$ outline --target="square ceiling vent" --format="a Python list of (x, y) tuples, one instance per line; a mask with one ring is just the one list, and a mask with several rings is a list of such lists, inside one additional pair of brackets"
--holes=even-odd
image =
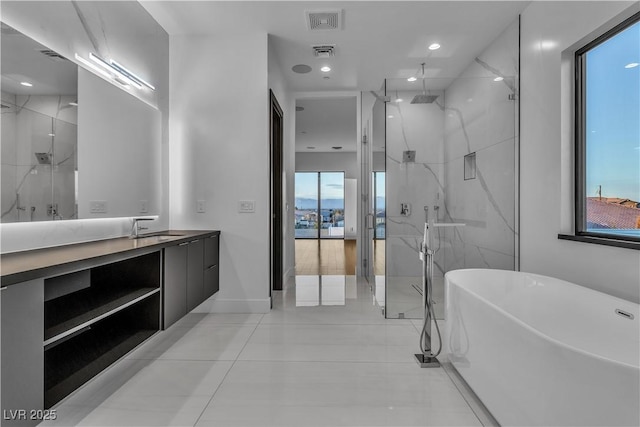
[(339, 10), (313, 11), (305, 11), (307, 26), (309, 30), (338, 30), (342, 29), (342, 10), (338, 9)]
[(335, 54), (336, 45), (332, 45), (326, 44), (324, 45), (316, 45), (312, 46), (312, 49), (315, 57), (324, 58), (332, 57), (336, 55)]

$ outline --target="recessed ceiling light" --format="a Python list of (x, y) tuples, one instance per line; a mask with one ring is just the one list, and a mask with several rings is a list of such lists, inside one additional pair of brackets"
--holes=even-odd
[(389, 115), (388, 114), (387, 118), (391, 119), (395, 117), (393, 115)]
[(74, 106), (78, 106), (78, 103), (76, 102), (69, 102), (69, 104), (67, 105)]
[(441, 46), (441, 45), (437, 43), (435, 43), (431, 44), (428, 48), (430, 50), (436, 50), (440, 48)]
[(53, 133), (49, 133), (48, 136), (53, 137), (55, 137), (55, 134)]
[(632, 62), (634, 63), (630, 63), (624, 66), (628, 69), (638, 67), (640, 64), (636, 62)]
[(396, 103), (400, 103), (403, 102), (403, 99), (399, 98), (395, 100)]
[(324, 66), (319, 69), (323, 72), (327, 72), (331, 71), (331, 68), (328, 66)]
[(407, 81), (412, 82), (416, 81), (417, 79), (416, 77), (412, 76), (413, 77), (409, 77), (407, 80)]
[(493, 79), (495, 82), (499, 82), (504, 80), (504, 78), (500, 76), (497, 77)]
[(344, 147), (340, 146), (332, 146), (332, 149), (336, 150), (340, 150)]
[(20, 83), (22, 85), (28, 87), (32, 87), (33, 85), (33, 84), (29, 82), (24, 81)]
[(312, 69), (311, 67), (305, 64), (299, 64), (292, 67), (292, 71), (301, 74), (309, 73)]

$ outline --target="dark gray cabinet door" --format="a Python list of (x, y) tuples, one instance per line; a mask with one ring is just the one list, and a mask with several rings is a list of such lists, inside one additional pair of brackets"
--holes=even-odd
[(192, 241), (187, 245), (188, 250), (187, 271), (187, 310), (188, 312), (192, 310), (201, 303), (204, 299), (204, 243), (202, 239), (198, 240)]
[(219, 235), (214, 235), (205, 239), (204, 256), (205, 263), (204, 282), (204, 299), (208, 298), (216, 293), (219, 289)]
[[(1, 385), (2, 389), (1, 402), (3, 417), (2, 426), (16, 425), (25, 426), (38, 424), (39, 420), (30, 420), (30, 410), (43, 410), (44, 404), (44, 279), (37, 279), (3, 288), (1, 292)], [(18, 412), (26, 409), (26, 414)]]
[(182, 317), (188, 312), (187, 307), (187, 266), (188, 244), (180, 244), (182, 245), (171, 246), (164, 249), (164, 328), (166, 329)]

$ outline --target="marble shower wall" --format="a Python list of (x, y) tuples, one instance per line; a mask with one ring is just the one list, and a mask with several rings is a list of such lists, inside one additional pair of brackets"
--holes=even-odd
[[(445, 258), (446, 271), (462, 268), (491, 268), (512, 270), (518, 267), (517, 241), (518, 237), (516, 183), (518, 150), (517, 101), (509, 98), (517, 95), (519, 43), (519, 22), (515, 21), (445, 90), (445, 115), (444, 122), (445, 220), (466, 223), (463, 233), (449, 233)], [(465, 180), (464, 167), (464, 156), (475, 152), (476, 178)]]
[[(2, 93), (3, 109), (1, 123), (1, 134), (2, 208), (2, 223), (53, 220), (47, 209), (49, 204), (55, 203), (58, 208), (56, 219), (70, 219), (76, 217), (76, 201), (75, 174), (77, 162), (77, 109), (67, 107), (68, 103), (77, 99), (76, 95), (64, 96), (28, 96)], [(54, 162), (53, 173), (49, 164), (39, 164), (34, 153), (49, 153), (52, 146), (52, 138), (54, 150)], [(53, 189), (51, 179), (53, 175)]]
[[(406, 83), (387, 79), (387, 94), (393, 93), (391, 101), (386, 104), (386, 255), (386, 316), (390, 318), (418, 318), (422, 316), (420, 289), (421, 290), (422, 264), (419, 258), (419, 247), (423, 235), (425, 216), (424, 206), (429, 206), (431, 216), (435, 205), (442, 205), (444, 186), (444, 160), (443, 133), (444, 113), (438, 103), (426, 104), (410, 104), (411, 99), (421, 91), (395, 91), (394, 86)], [(404, 151), (415, 151), (415, 162), (403, 162)], [(436, 276), (442, 278), (443, 259), (439, 256), (436, 260)], [(408, 215), (401, 215), (401, 207), (403, 203), (409, 205), (411, 210)], [(442, 92), (431, 92), (440, 95), (441, 102)], [(397, 102), (398, 97), (404, 101)]]

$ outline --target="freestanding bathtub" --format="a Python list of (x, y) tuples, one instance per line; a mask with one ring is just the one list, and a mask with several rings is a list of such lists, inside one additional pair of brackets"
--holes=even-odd
[(640, 345), (639, 308), (637, 304), (564, 281), (540, 275), (499, 270), (468, 269), (452, 271), (445, 274), (446, 304), (445, 350), (451, 362), (501, 425), (544, 426), (640, 426)]

